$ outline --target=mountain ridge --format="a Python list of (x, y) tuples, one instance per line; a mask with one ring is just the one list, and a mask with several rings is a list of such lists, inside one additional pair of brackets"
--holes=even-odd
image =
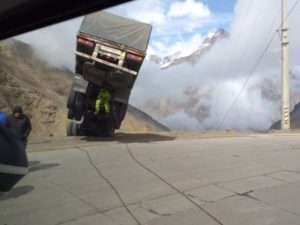
[(227, 38), (229, 35), (229, 33), (223, 29), (219, 29), (211, 35), (208, 35), (196, 50), (187, 55), (186, 55), (181, 52), (177, 52), (173, 54), (168, 56), (162, 57), (155, 55), (150, 55), (148, 59), (150, 61), (154, 63), (159, 65), (161, 69), (166, 69), (173, 66), (184, 63), (188, 63), (193, 65), (198, 62), (200, 58), (211, 49), (216, 42), (217, 41), (222, 38)]

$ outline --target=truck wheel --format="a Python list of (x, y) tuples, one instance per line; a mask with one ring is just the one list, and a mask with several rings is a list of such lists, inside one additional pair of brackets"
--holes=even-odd
[(67, 118), (71, 120), (74, 118), (74, 110), (72, 109), (68, 109), (68, 111)]
[(115, 134), (115, 130), (112, 126), (111, 128), (108, 128), (106, 135), (108, 137), (113, 137)]
[(103, 136), (106, 137), (110, 137), (114, 136), (115, 132), (115, 130), (113, 122), (111, 118), (109, 118), (106, 122), (106, 123), (103, 130)]
[(72, 133), (73, 122), (71, 121), (69, 121), (67, 125), (66, 132), (68, 137), (69, 136), (73, 136)]
[(74, 107), (74, 108), (76, 112), (80, 112), (80, 114), (83, 110), (83, 106), (84, 100), (85, 95), (83, 93), (77, 92), (76, 93)]
[(75, 92), (72, 88), (71, 90), (68, 97), (67, 104), (67, 108), (71, 109), (74, 108), (75, 99), (76, 95), (76, 90)]
[(77, 136), (78, 134), (78, 125), (72, 121), (69, 121), (68, 125), (67, 126), (67, 136)]
[(75, 120), (80, 121), (83, 113), (83, 108), (85, 95), (83, 93), (77, 92), (76, 93), (74, 107), (75, 112), (74, 114)]

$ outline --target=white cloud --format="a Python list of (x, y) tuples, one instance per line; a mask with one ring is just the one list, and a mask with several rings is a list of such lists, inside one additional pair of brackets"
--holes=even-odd
[[(229, 29), (230, 37), (217, 42), (213, 48), (195, 65), (179, 65), (167, 70), (160, 70), (158, 66), (149, 62), (145, 62), (132, 92), (130, 102), (149, 113), (155, 118), (174, 129), (203, 129), (216, 128), (219, 123), (241, 89), (246, 78), (251, 71), (266, 44), (279, 25), (280, 13), (280, 2), (266, 1), (238, 0), (235, 9), (234, 20)], [(167, 55), (179, 51), (189, 52), (197, 46), (202, 40), (204, 35), (194, 32), (205, 28), (207, 33), (221, 24), (231, 19), (231, 15), (215, 15), (211, 12), (205, 16), (195, 7), (195, 11), (189, 11), (187, 4), (200, 4), (200, 2), (193, 1), (175, 2), (171, 8), (165, 1), (160, 0), (150, 1), (140, 0), (128, 3), (116, 8), (110, 9), (113, 13), (153, 24), (152, 41), (148, 50), (149, 54)], [(259, 65), (230, 113), (224, 122), (223, 128), (236, 129), (251, 129), (262, 130), (266, 129), (279, 118), (279, 112), (280, 102), (263, 97), (263, 89), (265, 83), (271, 82), (276, 90), (269, 95), (278, 95), (280, 90), (280, 53), (277, 48), (281, 45), (277, 36), (272, 43), (269, 50)], [(75, 39), (79, 26), (80, 20), (57, 25), (19, 37), (20, 39), (32, 44), (38, 49), (38, 53), (53, 64), (73, 67), (75, 61), (74, 57)], [(298, 54), (300, 47), (300, 29), (298, 25), (300, 4), (289, 17), (289, 56), (291, 70), (295, 73), (291, 82), (291, 97), (292, 106), (300, 100), (300, 67)], [(207, 93), (206, 97), (193, 106), (192, 113), (182, 109), (182, 105), (190, 100), (185, 94), (185, 90), (197, 87), (202, 92)], [(149, 108), (148, 102), (158, 103), (162, 100), (169, 102), (180, 109), (166, 117), (162, 117)], [(195, 118), (193, 113), (202, 105), (210, 107), (210, 116), (200, 122)], [(177, 3), (185, 4), (180, 12), (175, 10)], [(296, 0), (289, 1), (290, 8)], [(180, 37), (188, 31), (189, 36)], [(210, 29), (206, 29), (209, 24)]]
[[(206, 5), (193, 0), (189, 0), (182, 2), (178, 2), (159, 0), (153, 0), (149, 1), (143, 0), (137, 0), (106, 10), (113, 13), (140, 21), (153, 24), (153, 28), (148, 52), (152, 54), (159, 54), (165, 56), (180, 51), (185, 51), (185, 55), (193, 50), (201, 41), (201, 34), (194, 31), (210, 23), (214, 23), (218, 24), (226, 18), (216, 18), (219, 16), (213, 16)], [(41, 29), (16, 37), (18, 39), (33, 45), (39, 56), (45, 59), (50, 63), (57, 66), (64, 66), (73, 70), (75, 62), (74, 58), (75, 40), (80, 24), (82, 18), (79, 18)], [(186, 15), (180, 18), (168, 15), (168, 12), (175, 12), (178, 6), (182, 6)], [(188, 31), (190, 37), (184, 38), (179, 38)], [(205, 17), (205, 15), (211, 15)]]
[(167, 15), (171, 17), (181, 17), (186, 16), (200, 18), (207, 17), (211, 15), (211, 13), (208, 7), (202, 3), (201, 2), (197, 2), (194, 0), (186, 0), (183, 2), (176, 2), (171, 4), (168, 12)]
[[(202, 36), (211, 31), (221, 27), (226, 23), (231, 20), (232, 16), (231, 14), (219, 14), (215, 15), (210, 12), (208, 6), (203, 4), (203, 3), (192, 0), (180, 1), (170, 1), (156, 0), (152, 1), (138, 0), (140, 1), (135, 1), (116, 7), (109, 9), (110, 12), (127, 17), (153, 24), (152, 36), (148, 49), (148, 54), (152, 55), (153, 54), (163, 56), (167, 56), (180, 51), (185, 55), (196, 49), (201, 43), (203, 37)], [(185, 33), (189, 33), (188, 37), (181, 38)], [(175, 14), (179, 14), (182, 16), (175, 16)], [(207, 26), (212, 26), (208, 30)], [(204, 27), (206, 29), (200, 29)]]
[(181, 56), (185, 56), (188, 55), (194, 51), (201, 45), (203, 41), (203, 37), (199, 34), (195, 34), (190, 37), (191, 38), (185, 38), (187, 39), (182, 38), (180, 34), (177, 35), (179, 36), (178, 40), (166, 46), (164, 42), (158, 41), (153, 41), (148, 48), (147, 53), (147, 55), (157, 55), (161, 57), (173, 55), (179, 51)]
[[(222, 128), (245, 130), (267, 130), (280, 116), (280, 60), (280, 51), (277, 51), (280, 46), (280, 39), (276, 36), (264, 57), (244, 88), (244, 82), (250, 74), (266, 45), (280, 24), (280, 2), (254, 1), (251, 6), (251, 0), (239, 0), (235, 8), (235, 17), (229, 31), (230, 37), (217, 42), (213, 48), (195, 65), (186, 65), (174, 66), (167, 70), (160, 70), (154, 63), (145, 62), (131, 96), (131, 103), (138, 105), (152, 116), (171, 128), (178, 129), (207, 129), (216, 128), (224, 118), (225, 114), (235, 100), (237, 95), (241, 94), (222, 124)], [(290, 78), (291, 108), (300, 100), (300, 76), (298, 52), (300, 48), (300, 29), (298, 25), (299, 5), (290, 16), (288, 22), (290, 30), (289, 35), (289, 56), (290, 68), (294, 75)], [(196, 88), (203, 91), (207, 91), (207, 97), (191, 107), (192, 110), (203, 105), (210, 108), (210, 116), (200, 122), (177, 105), (190, 100), (184, 96), (185, 89)], [(162, 101), (170, 103), (174, 110), (169, 116), (162, 116), (148, 106), (149, 101), (155, 106)], [(294, 4), (295, 0), (290, 2), (289, 8)], [(154, 92), (150, 90), (162, 90)], [(186, 42), (183, 46), (187, 46)]]
[(144, 1), (138, 0), (140, 1), (134, 1), (118, 6), (108, 9), (107, 10), (107, 11), (123, 16), (137, 20), (142, 22), (149, 23), (159, 26), (166, 23), (167, 18), (166, 18), (164, 2), (165, 1), (159, 0)]
[(65, 22), (27, 33), (15, 37), (15, 38), (24, 42), (32, 45), (36, 51), (37, 55), (52, 65), (60, 67), (66, 67), (71, 70), (74, 70), (75, 62), (75, 58), (76, 36), (80, 25), (82, 20), (82, 17), (74, 19)]

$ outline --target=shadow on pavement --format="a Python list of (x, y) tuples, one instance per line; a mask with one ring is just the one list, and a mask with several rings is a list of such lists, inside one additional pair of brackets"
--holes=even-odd
[(176, 137), (172, 137), (172, 136), (158, 134), (142, 133), (118, 133), (113, 137), (84, 137), (80, 139), (88, 142), (109, 141), (117, 141), (121, 143), (146, 143), (153, 142), (166, 141), (170, 141), (176, 139)]
[(29, 167), (39, 165), (40, 163), (40, 161), (28, 161), (28, 165)]
[(61, 165), (57, 163), (50, 163), (48, 164), (43, 164), (36, 166), (31, 167), (29, 168), (29, 172), (33, 172), (46, 169), (48, 169)]
[(34, 188), (34, 187), (30, 185), (25, 185), (27, 186), (22, 186), (13, 188), (12, 190), (7, 193), (0, 193), (0, 201), (6, 200), (14, 198), (17, 198), (23, 195), (25, 195), (31, 192)]

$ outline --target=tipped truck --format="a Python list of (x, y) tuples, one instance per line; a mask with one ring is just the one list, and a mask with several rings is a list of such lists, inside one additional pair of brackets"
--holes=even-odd
[[(76, 63), (74, 81), (67, 102), (68, 113), (69, 123), (67, 127), (67, 136), (79, 136), (83, 135), (88, 136), (113, 136), (115, 129), (119, 129), (126, 113), (130, 94), (145, 57), (152, 27), (148, 24), (143, 23), (101, 11), (85, 16), (81, 25), (77, 36), (76, 59)], [(95, 105), (99, 92), (104, 89), (110, 93), (110, 111), (106, 112), (103, 106), (97, 111)]]

